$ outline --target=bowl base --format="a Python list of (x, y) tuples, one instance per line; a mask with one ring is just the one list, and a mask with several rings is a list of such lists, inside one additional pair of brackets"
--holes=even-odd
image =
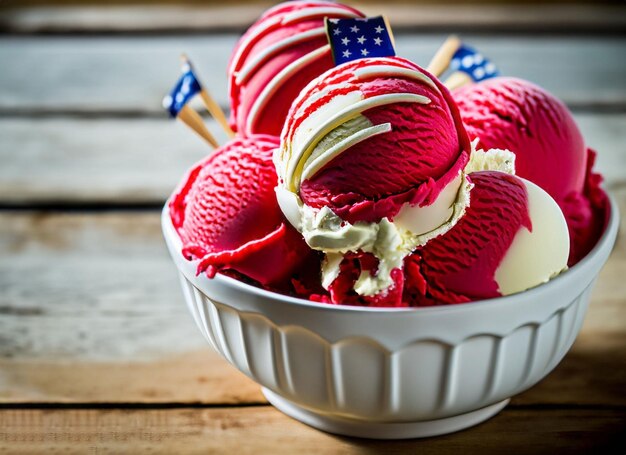
[(511, 399), (506, 399), (492, 405), (468, 413), (441, 419), (427, 421), (388, 423), (362, 422), (358, 420), (316, 413), (300, 406), (263, 387), (262, 392), (270, 403), (285, 414), (303, 423), (323, 431), (341, 435), (374, 439), (404, 439), (430, 437), (455, 432), (478, 424), (492, 417), (504, 408)]

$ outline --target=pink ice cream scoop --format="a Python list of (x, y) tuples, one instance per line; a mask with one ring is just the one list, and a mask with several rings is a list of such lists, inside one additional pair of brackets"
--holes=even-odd
[(326, 254), (323, 283), (333, 296), (346, 293), (333, 291), (333, 280), (349, 271), (341, 260), (353, 258), (361, 266), (352, 290), (365, 298), (399, 292), (396, 269), (402, 268), (402, 259), (415, 247), (450, 228), (461, 214), (467, 201), (468, 184), (464, 174), (471, 146), (455, 104), (446, 88), (435, 78), (410, 61), (396, 57), (360, 59), (337, 66), (311, 82), (294, 102), (281, 135), (281, 145), (274, 155), (280, 182), (277, 191), (278, 201), (287, 218), (303, 235), (310, 246)]
[(413, 63), (398, 57), (355, 60), (332, 69), (308, 85), (294, 104), (282, 133), (280, 154), (278, 158), (282, 180), (292, 191), (296, 191), (304, 204), (315, 209), (328, 206), (341, 218), (352, 223), (359, 221), (371, 222), (397, 215), (404, 204), (429, 206), (449, 182), (457, 177), (468, 160), (470, 144), (455, 104), (446, 88), (435, 78)]
[(228, 70), (229, 89), (231, 104), (231, 125), (234, 130), (244, 134), (261, 133), (279, 135), (292, 102), (307, 83), (334, 65), (324, 26), (324, 18), (346, 18), (363, 17), (362, 13), (351, 7), (327, 1), (294, 1), (279, 4), (265, 12), (240, 39), (231, 57)]
[(285, 222), (275, 198), (274, 189), (277, 179), (272, 160), (272, 151), (279, 145), (276, 137), (265, 135), (257, 135), (249, 138), (237, 137), (215, 151), (207, 158), (192, 168), (170, 200), (169, 206), (173, 224), (183, 242), (183, 255), (192, 260), (199, 260), (198, 273), (206, 272), (210, 277), (219, 271), (230, 273), (234, 271), (258, 282), (265, 286), (280, 287), (287, 283), (298, 268), (312, 254), (299, 233)]
[(516, 174), (537, 184), (553, 197), (564, 212), (570, 229), (571, 247), (570, 266), (588, 252), (597, 238), (603, 222), (590, 202), (589, 194), (585, 195), (585, 187), (590, 192), (598, 193), (599, 177), (591, 172), (587, 165), (591, 151), (587, 149), (583, 138), (569, 110), (560, 100), (538, 86), (520, 79), (498, 77), (460, 88), (453, 93), (471, 140), (479, 138), (478, 148), (495, 148), (508, 149), (516, 155)]
[(460, 303), (496, 297), (522, 291), (547, 281), (565, 268), (569, 247), (566, 223), (561, 211), (554, 200), (535, 184), (515, 176), (500, 172), (484, 171), (468, 174), (474, 186), (471, 192), (471, 202), (465, 214), (453, 228), (419, 248), (405, 260), (404, 274), (405, 278), (404, 301), (417, 306)]

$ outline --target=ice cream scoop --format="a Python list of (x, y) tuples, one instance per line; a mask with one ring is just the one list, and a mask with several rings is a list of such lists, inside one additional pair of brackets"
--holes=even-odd
[(326, 254), (323, 283), (327, 288), (337, 275), (342, 258), (348, 253), (371, 253), (378, 261), (375, 270), (360, 277), (354, 286), (359, 295), (373, 295), (385, 291), (393, 284), (392, 271), (402, 266), (403, 258), (415, 248), (449, 229), (463, 213), (469, 189), (463, 170), (468, 161), (471, 147), (456, 107), (448, 91), (438, 80), (410, 61), (396, 57), (362, 59), (340, 65), (326, 72), (307, 86), (293, 104), (281, 136), (281, 145), (274, 155), (280, 182), (277, 191), (278, 201), (287, 218), (301, 232), (310, 246)]
[(262, 133), (279, 135), (292, 102), (307, 83), (334, 65), (324, 26), (324, 18), (344, 18), (363, 17), (362, 13), (351, 7), (327, 1), (294, 1), (282, 3), (268, 10), (249, 28), (236, 45), (228, 67), (228, 77), (231, 108), (231, 127), (243, 134)]
[(590, 152), (570, 112), (564, 104), (551, 94), (536, 85), (521, 79), (499, 77), (463, 87), (453, 92), (470, 139), (479, 138), (479, 148), (505, 148), (516, 154), (516, 174), (537, 184), (553, 197), (564, 212), (570, 229), (571, 245), (570, 265), (578, 261), (590, 248), (597, 237), (597, 229), (592, 226), (599, 221), (590, 202), (589, 197), (585, 195), (585, 187), (594, 186), (594, 191), (598, 191), (598, 180), (587, 166)]
[(215, 151), (207, 158), (191, 169), (168, 203), (173, 224), (183, 244), (183, 255), (191, 260), (199, 260), (198, 273), (206, 272), (211, 278), (217, 271), (237, 272), (266, 286), (279, 287), (290, 280), (295, 271), (312, 253), (297, 231), (285, 222), (276, 200), (274, 190), (277, 178), (272, 161), (273, 149), (279, 145), (276, 137), (265, 135), (256, 135), (248, 138), (237, 137)]
[(501, 172), (483, 171), (468, 174), (474, 186), (471, 191), (471, 203), (458, 223), (445, 234), (436, 238), (419, 248), (405, 260), (404, 273), (405, 277), (404, 300), (413, 305), (451, 304), (512, 294), (531, 288), (548, 281), (566, 268), (569, 251), (569, 241), (566, 221), (558, 205), (545, 191), (530, 181)]

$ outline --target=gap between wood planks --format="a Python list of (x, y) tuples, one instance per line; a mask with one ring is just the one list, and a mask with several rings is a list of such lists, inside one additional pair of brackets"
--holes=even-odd
[[(170, 402), (156, 402), (152, 403), (138, 402), (112, 402), (108, 403), (86, 402), (67, 403), (45, 402), (12, 402), (10, 403), (0, 403), (0, 411), (21, 409), (36, 410), (89, 410), (106, 409), (151, 410), (184, 409), (218, 409), (241, 408), (259, 408), (272, 407), (269, 402), (216, 403)], [(505, 409), (524, 410), (528, 411), (539, 410), (583, 410), (626, 411), (626, 406), (622, 405), (595, 404), (551, 403), (517, 404), (514, 397)]]
[[(0, 14), (0, 33), (17, 35), (84, 34), (109, 34), (146, 35), (241, 32), (270, 6), (272, 2), (257, 2), (246, 5), (174, 5), (170, 4), (148, 5), (85, 5), (37, 6), (25, 7), (21, 4), (11, 3)], [(453, 30), (462, 32), (467, 31), (545, 34), (624, 34), (626, 23), (623, 5), (615, 4), (588, 5), (584, 4), (571, 5), (512, 2), (505, 4), (413, 4), (405, 2), (354, 2), (348, 2), (368, 15), (386, 14), (397, 31), (405, 30), (444, 31)]]
[(393, 441), (360, 439), (334, 435), (316, 430), (300, 423), (268, 407), (254, 409), (160, 410), (137, 411), (129, 410), (12, 410), (0, 412), (0, 450), (5, 442), (11, 453), (39, 453), (52, 447), (63, 453), (131, 452), (170, 453), (190, 452), (197, 453), (298, 453), (302, 454), (335, 453), (418, 453), (423, 454), (458, 453), (461, 447), (463, 453), (591, 453), (599, 448), (608, 448), (613, 454), (623, 448), (622, 427), (622, 415), (620, 411), (555, 410), (539, 412), (523, 410), (506, 409), (493, 418), (469, 430), (432, 438)]
[(93, 214), (112, 212), (153, 212), (163, 210), (164, 200), (126, 202), (94, 202), (72, 201), (25, 201), (27, 202), (0, 201), (0, 211), (9, 212), (43, 212)]
[[(469, 34), (486, 38), (496, 38), (502, 36), (517, 38), (532, 36), (548, 38), (553, 37), (571, 37), (582, 38), (586, 37), (611, 38), (621, 38), (626, 36), (626, 32), (623, 25), (602, 27), (601, 25), (579, 28), (573, 28), (550, 26), (536, 29), (532, 27), (496, 24), (480, 28), (474, 25), (457, 24), (445, 25), (421, 24), (419, 25), (397, 25), (393, 27), (394, 32), (400, 36), (411, 33), (444, 34), (450, 33), (461, 34)], [(45, 29), (24, 32), (7, 29), (5, 25), (0, 22), (0, 37), (18, 40), (24, 38), (76, 38), (80, 39), (99, 38), (164, 38), (181, 36), (186, 37), (214, 37), (234, 33), (242, 35), (247, 31), (246, 27), (234, 27), (190, 29), (185, 27), (148, 30), (119, 31), (103, 29), (57, 31), (53, 29)]]
[[(94, 202), (72, 201), (4, 201), (0, 200), (0, 212), (9, 213), (13, 212), (24, 213), (32, 213), (39, 212), (52, 214), (56, 213), (63, 214), (136, 213), (145, 213), (160, 212), (163, 208), (165, 201), (160, 199), (158, 200), (150, 200), (126, 202)], [(623, 190), (626, 186), (626, 181), (611, 184), (608, 190), (613, 193)]]
[[(164, 119), (168, 118), (165, 112), (136, 109), (102, 109), (95, 111), (91, 109), (63, 108), (49, 108), (45, 107), (37, 108), (30, 107), (26, 108), (17, 107), (13, 108), (0, 107), (0, 119), (56, 119), (79, 120), (89, 120), (126, 119), (130, 120), (143, 119)], [(617, 114), (626, 113), (626, 104), (619, 102), (618, 103), (601, 101), (575, 101), (567, 103), (568, 107), (573, 114)], [(202, 111), (198, 113), (205, 119), (211, 118), (210, 114)], [(229, 115), (229, 106), (220, 106), (227, 116)]]

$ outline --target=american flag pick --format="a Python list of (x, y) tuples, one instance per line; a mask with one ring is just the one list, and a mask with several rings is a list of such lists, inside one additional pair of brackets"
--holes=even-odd
[(383, 16), (364, 18), (332, 19), (326, 18), (325, 23), (329, 42), (332, 50), (334, 61), (336, 65), (362, 58), (396, 56), (395, 52), (391, 30)]
[(191, 99), (198, 94), (202, 95), (206, 93), (202, 88), (194, 72), (190, 63), (184, 55), (183, 57), (182, 74), (169, 94), (164, 97), (163, 102), (163, 106), (172, 118), (176, 118), (180, 120), (193, 130), (213, 147), (217, 148), (219, 144), (207, 128), (201, 116), (188, 104)]
[(462, 44), (454, 54), (452, 58), (450, 66), (453, 71), (459, 71), (467, 74), (475, 82), (479, 82), (486, 79), (498, 76), (500, 74), (496, 66), (475, 49), (466, 45)]
[(175, 118), (183, 108), (194, 96), (202, 91), (202, 88), (189, 62), (185, 61), (181, 67), (182, 74), (170, 93), (163, 98), (163, 106), (169, 113), (171, 117)]

